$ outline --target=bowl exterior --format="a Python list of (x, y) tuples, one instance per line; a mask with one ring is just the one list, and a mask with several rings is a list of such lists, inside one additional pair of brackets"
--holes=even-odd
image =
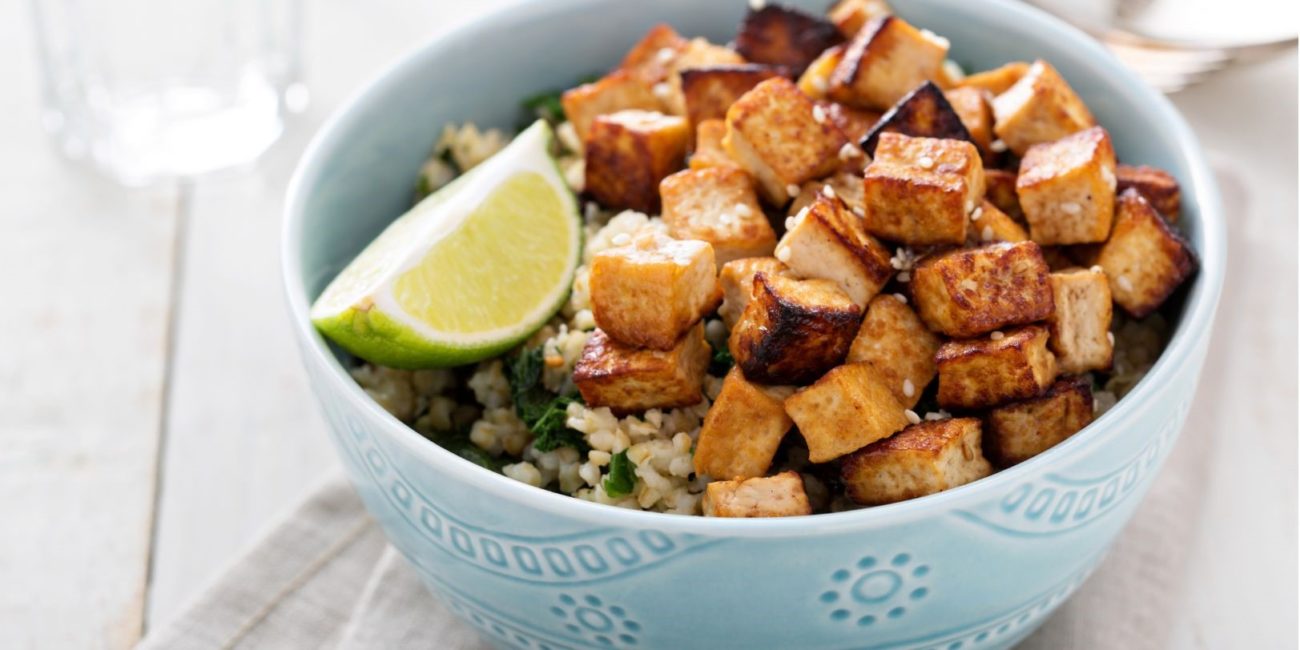
[[(306, 305), (341, 266), (408, 204), (413, 176), (443, 122), (473, 120), (482, 125), (515, 126), (519, 97), (567, 84), (615, 59), (649, 26), (662, 20), (720, 43), (728, 40), (744, 6), (738, 2), (558, 0), (523, 4), (461, 28), (407, 56), (356, 97), (330, 122), (308, 151), (290, 188), (285, 235), (286, 284), (298, 339), (310, 380), (351, 479), (387, 535), (449, 607), (501, 646), (539, 649), (580, 647), (989, 648), (1009, 646), (1029, 633), (1091, 573), (1136, 508), (1183, 427), (1205, 355), (1223, 273), (1223, 224), (1213, 184), (1187, 127), (1164, 101), (1083, 36), (1019, 4), (1005, 1), (916, 0), (899, 8), (906, 19), (949, 37), (959, 62), (975, 69), (1042, 55), (1061, 69), (1114, 136), (1121, 159), (1163, 166), (1184, 182), (1184, 225), (1203, 262), (1200, 275), (1184, 299), (1175, 337), (1149, 377), (1103, 419), (1041, 456), (960, 490), (871, 510), (778, 521), (724, 521), (634, 513), (559, 497), (488, 473), (427, 442), (367, 399), (307, 321)], [(824, 1), (794, 2), (820, 12)]]

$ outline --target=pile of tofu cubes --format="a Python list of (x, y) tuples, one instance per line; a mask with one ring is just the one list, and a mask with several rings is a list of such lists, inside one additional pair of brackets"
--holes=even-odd
[[(799, 515), (813, 512), (798, 472), (770, 474), (779, 446), (793, 428), (801, 436), (812, 465), (837, 472), (830, 484), (859, 505), (886, 504), (951, 489), (1038, 454), (1083, 428), (1093, 417), (1090, 373), (1110, 370), (1113, 355), (1112, 304), (1137, 320), (1157, 310), (1196, 269), (1194, 253), (1177, 231), (1179, 185), (1161, 169), (1118, 165), (1110, 137), (1061, 75), (1047, 61), (1018, 62), (962, 78), (947, 65), (948, 41), (897, 18), (880, 0), (842, 0), (824, 18), (774, 5), (751, 8), (730, 47), (682, 37), (666, 25), (655, 27), (608, 76), (565, 93), (564, 111), (585, 144), (586, 193), (605, 207), (660, 214), (669, 234), (641, 233), (595, 256), (589, 282), (597, 329), (574, 372), (585, 402), (624, 413), (697, 404), (711, 353), (701, 322), (715, 312), (729, 329), (728, 348), (735, 361), (703, 424), (694, 453), (695, 471), (708, 477), (705, 514), (734, 517)], [(914, 411), (925, 395), (938, 406), (923, 416)]]

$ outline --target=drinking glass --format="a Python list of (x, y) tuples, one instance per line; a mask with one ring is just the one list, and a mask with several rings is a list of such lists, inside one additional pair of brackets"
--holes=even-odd
[(301, 6), (298, 0), (31, 0), (45, 104), (43, 123), (69, 157), (86, 161), (127, 185), (140, 185), (163, 179), (190, 176), (251, 162), (280, 136), (287, 111), (300, 109), (307, 99), (300, 81), (299, 58)]

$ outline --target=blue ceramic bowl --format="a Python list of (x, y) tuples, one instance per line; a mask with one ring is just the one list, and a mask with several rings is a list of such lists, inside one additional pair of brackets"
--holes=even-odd
[[(308, 323), (308, 305), (336, 272), (409, 204), (414, 175), (444, 122), (514, 127), (520, 99), (610, 67), (654, 22), (668, 22), (684, 33), (728, 42), (744, 9), (744, 2), (560, 0), (515, 5), (426, 44), (388, 69), (336, 114), (306, 152), (289, 190), (283, 267), (295, 332), (314, 389), (354, 485), (391, 540), (450, 607), (498, 645), (534, 649), (579, 647), (1002, 648), (1028, 635), (1089, 576), (1134, 511), (1179, 435), (1202, 367), (1225, 268), (1224, 224), (1217, 192), (1195, 138), (1167, 100), (1149, 88), (1085, 35), (1031, 8), (1010, 1), (918, 0), (896, 3), (903, 18), (950, 38), (953, 56), (969, 69), (986, 69), (1010, 60), (1046, 58), (1061, 70), (1112, 134), (1121, 160), (1162, 166), (1178, 177), (1184, 190), (1182, 227), (1200, 255), (1201, 267), (1181, 307), (1172, 341), (1150, 374), (1116, 408), (1070, 439), (1032, 460), (970, 485), (913, 501), (853, 512), (774, 520), (718, 520), (638, 512), (597, 505), (533, 488), (482, 469), (426, 441), (371, 401), (348, 376), (344, 365)], [(794, 2), (820, 12), (827, 0)]]

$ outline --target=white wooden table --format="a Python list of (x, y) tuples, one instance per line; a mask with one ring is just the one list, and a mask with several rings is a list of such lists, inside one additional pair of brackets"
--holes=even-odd
[[(15, 44), (0, 61), (0, 101), (0, 261), (0, 339), (7, 348), (0, 366), (0, 648), (125, 648), (184, 606), (274, 518), (337, 467), (290, 340), (278, 275), (280, 209), (287, 180), (300, 152), (323, 118), (381, 66), (470, 10), (447, 3), (319, 1), (308, 6), (305, 54), (313, 104), (254, 170), (145, 190), (124, 191), (60, 159), (40, 132), (34, 50), (23, 3), (0, 3), (0, 42)], [(1218, 440), (1201, 535), (1196, 539), (1184, 620), (1176, 636), (1178, 648), (1294, 647), (1296, 643), (1297, 277), (1296, 59), (1292, 56), (1176, 96), (1225, 179), (1232, 263), (1211, 357), (1190, 426), (1210, 428)]]

